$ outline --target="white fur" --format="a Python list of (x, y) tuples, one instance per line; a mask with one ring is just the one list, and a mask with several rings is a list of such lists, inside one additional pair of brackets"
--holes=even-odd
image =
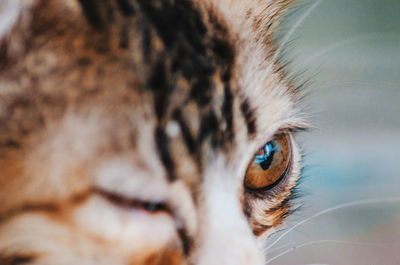
[(175, 229), (175, 224), (173, 218), (167, 214), (160, 213), (158, 214), (151, 214), (139, 209), (124, 209), (114, 205), (104, 199), (97, 196), (94, 196), (75, 212), (75, 222), (79, 225), (81, 229), (87, 233), (95, 235), (107, 241), (112, 242), (120, 248), (125, 249), (127, 253), (131, 252), (135, 253), (141, 250), (147, 250), (152, 249), (156, 251), (162, 248), (173, 239), (176, 234)]
[[(26, 162), (27, 173), (30, 177), (29, 188), (29, 193), (34, 194), (37, 198), (57, 195), (57, 197), (69, 197), (72, 189), (81, 189), (75, 183), (80, 185), (84, 190), (89, 180), (90, 175), (84, 174), (76, 175), (79, 168), (83, 166), (91, 157), (95, 156), (97, 149), (101, 143), (102, 136), (101, 132), (107, 125), (100, 121), (99, 117), (88, 118), (80, 117), (69, 112), (59, 124), (55, 124), (55, 126), (49, 125), (48, 135), (46, 135), (46, 141), (40, 144), (31, 152), (29, 157)], [(74, 180), (79, 179), (79, 181)]]
[(241, 185), (242, 181), (241, 172), (227, 170), (227, 166), (223, 159), (216, 159), (214, 163), (210, 165), (204, 177), (204, 204), (201, 209), (200, 246), (196, 255), (198, 258), (198, 265), (217, 265), (221, 264), (240, 265), (244, 264), (251, 265), (259, 265), (263, 264), (264, 260), (262, 253), (256, 243), (255, 238), (243, 214), (242, 206), (238, 195), (241, 189)]
[[(76, 212), (75, 219), (71, 222), (58, 223), (56, 219), (39, 214), (25, 214), (2, 225), (0, 231), (0, 252), (5, 253), (10, 250), (28, 250), (32, 253), (40, 253), (39, 259), (33, 264), (48, 265), (68, 265), (72, 264), (87, 265), (123, 265), (130, 264), (133, 255), (141, 256), (142, 252), (157, 251), (176, 237), (175, 228), (171, 217), (165, 215), (149, 216), (144, 213), (125, 213), (117, 209), (98, 198), (94, 198)], [(141, 238), (140, 242), (136, 238)]]
[(165, 179), (152, 173), (150, 168), (142, 168), (134, 165), (134, 161), (129, 161), (125, 159), (116, 159), (104, 162), (100, 167), (95, 174), (95, 185), (102, 190), (118, 194), (128, 198), (136, 199), (144, 201), (157, 202), (167, 201), (168, 196), (168, 184)]

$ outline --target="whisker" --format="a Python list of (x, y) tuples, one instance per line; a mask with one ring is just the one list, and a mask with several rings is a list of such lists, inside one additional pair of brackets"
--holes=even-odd
[(266, 250), (267, 251), (273, 247), (275, 245), (284, 237), (298, 227), (308, 222), (313, 219), (326, 214), (337, 210), (346, 208), (351, 207), (371, 204), (382, 203), (391, 203), (398, 202), (400, 201), (400, 197), (390, 197), (392, 198), (374, 199), (368, 199), (349, 202), (337, 205), (321, 211), (316, 213), (313, 215), (297, 223), (282, 234), (267, 247)]
[(305, 265), (328, 265), (330, 264), (322, 263), (312, 263), (308, 264), (302, 264)]
[(374, 33), (370, 33), (356, 36), (340, 41), (333, 43), (332, 44), (317, 52), (302, 63), (303, 67), (304, 66), (310, 65), (309, 64), (320, 56), (331, 51), (346, 45), (351, 44), (355, 42), (361, 41), (378, 38), (378, 37), (387, 36), (393, 37), (395, 39), (400, 39), (399, 35), (398, 37), (395, 33), (388, 32), (386, 33), (378, 32), (372, 32)]
[(357, 86), (365, 88), (374, 89), (378, 86), (381, 88), (390, 89), (397, 89), (400, 87), (399, 84), (397, 84), (393, 82), (386, 82), (382, 81), (376, 82), (372, 82), (352, 81), (342, 81), (344, 82), (339, 82), (323, 83), (319, 85), (315, 86), (316, 87), (312, 89), (316, 89), (321, 90), (332, 88), (343, 88), (341, 89), (348, 88), (354, 88), (354, 86)]
[(272, 253), (273, 252), (287, 248), (293, 246), (293, 243), (290, 243), (283, 245), (279, 247), (277, 247), (268, 251), (267, 250), (267, 255)]
[[(271, 263), (274, 260), (300, 248), (302, 248), (313, 245), (317, 244), (330, 243), (335, 243), (353, 245), (359, 246), (374, 247), (383, 247), (392, 246), (389, 244), (380, 244), (356, 242), (352, 241), (336, 240), (314, 240), (316, 241), (307, 242), (300, 244), (296, 246), (292, 246), (292, 247), (286, 250), (270, 259), (266, 264), (266, 265)], [(274, 249), (277, 250), (278, 248)]]
[(391, 89), (395, 89), (399, 88), (399, 84), (392, 82), (387, 82), (383, 81), (377, 82), (372, 82), (354, 81), (342, 81), (344, 82), (327, 83), (323, 83), (317, 87), (323, 89), (339, 87), (354, 86), (354, 85), (366, 87), (370, 88), (374, 88), (377, 86), (379, 86), (383, 88)]
[(274, 58), (273, 56), (273, 61), (277, 60), (276, 59), (280, 54), (285, 44), (286, 44), (293, 34), (299, 27), (303, 22), (311, 13), (323, 0), (318, 0), (313, 4), (312, 4), (296, 22), (293, 26), (289, 31), (284, 37), (281, 43), (275, 53)]
[[(363, 246), (380, 247), (384, 247), (391, 246), (390, 244), (376, 243), (366, 243), (354, 241), (338, 240), (315, 240), (317, 241), (305, 242), (307, 243), (311, 243), (315, 244), (320, 243), (333, 243), (346, 244)], [(289, 243), (282, 246), (269, 250), (267, 254), (271, 254), (271, 253), (288, 247), (292, 247), (289, 249), (294, 249), (292, 250), (299, 248), (299, 244), (298, 246), (294, 246), (293, 243)]]

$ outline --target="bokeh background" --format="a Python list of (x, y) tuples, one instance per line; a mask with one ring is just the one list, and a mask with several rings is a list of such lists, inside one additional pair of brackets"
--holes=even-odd
[[(298, 137), (305, 152), (304, 178), (300, 186), (303, 205), (289, 220), (286, 226), (270, 240), (268, 250), (272, 265), (294, 265), (315, 264), (344, 265), (400, 265), (400, 0), (308, 0), (299, 2), (284, 20), (277, 39), (285, 48), (282, 52), (285, 59), (291, 61), (290, 72), (295, 73), (299, 82), (310, 79), (307, 86), (308, 95), (304, 103), (311, 114), (310, 121), (315, 128)], [(345, 208), (328, 209), (342, 204), (347, 204)], [(306, 219), (311, 219), (291, 229), (297, 223)], [(311, 217), (321, 211), (328, 212), (316, 217)], [(283, 234), (287, 233), (275, 244), (271, 244)]]

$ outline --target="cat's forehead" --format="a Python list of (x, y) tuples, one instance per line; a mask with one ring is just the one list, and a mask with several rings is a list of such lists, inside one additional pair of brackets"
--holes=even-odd
[[(27, 127), (26, 133), (42, 128), (51, 123), (72, 115), (83, 121), (104, 115), (102, 120), (94, 119), (99, 127), (108, 120), (118, 125), (119, 130), (106, 130), (102, 133), (116, 134), (120, 131), (132, 131), (133, 143), (144, 132), (152, 135), (156, 148), (166, 148), (177, 134), (191, 155), (196, 155), (202, 147), (231, 150), (238, 144), (245, 144), (258, 135), (265, 138), (287, 123), (296, 119), (296, 112), (290, 90), (270, 64), (265, 66), (267, 55), (259, 53), (261, 48), (256, 45), (251, 47), (227, 28), (225, 18), (218, 9), (183, 1), (133, 1), (127, 6), (121, 6), (122, 1), (89, 5), (79, 9), (77, 5), (70, 5), (71, 1), (34, 1), (31, 7), (35, 20), (28, 16), (22, 16), (16, 29), (11, 35), (11, 41), (3, 43), (5, 55), (2, 85), (4, 120), (17, 112), (21, 115), (28, 115), (39, 122), (26, 124), (27, 120), (20, 117), (18, 122)], [(20, 41), (24, 44), (14, 48), (13, 39)], [(22, 58), (14, 54), (16, 48), (21, 50)], [(164, 163), (169, 164), (167, 156), (161, 155)]]

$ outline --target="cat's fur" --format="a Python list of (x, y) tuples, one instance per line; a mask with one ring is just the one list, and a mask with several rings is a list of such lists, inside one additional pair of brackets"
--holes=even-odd
[(289, 200), (299, 175), (299, 151), (293, 141), (293, 160), (288, 177), (271, 190), (255, 193), (244, 191), (243, 180), (246, 169), (256, 150), (279, 131), (290, 131), (303, 125), (296, 91), (275, 59), (272, 38), (280, 15), (291, 1), (261, 0), (34, 0), (27, 1), (2, 0), (0, 64), (0, 264), (170, 265), (179, 264), (208, 265), (262, 265), (265, 261), (261, 244), (290, 210)]

